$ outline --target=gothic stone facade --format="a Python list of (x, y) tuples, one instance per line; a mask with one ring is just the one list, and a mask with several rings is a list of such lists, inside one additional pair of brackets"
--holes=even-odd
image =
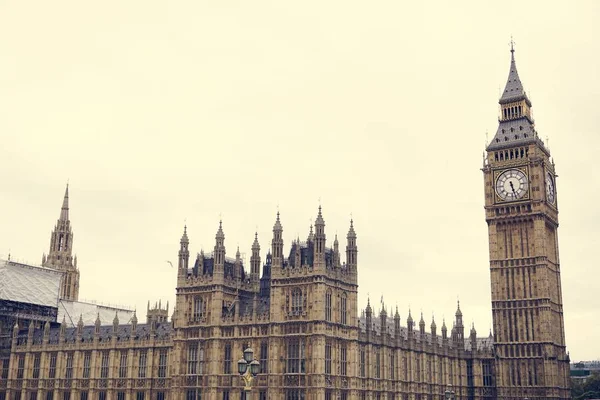
[(500, 125), (484, 163), (486, 217), (489, 227), (494, 337), (477, 338), (474, 326), (467, 338), (459, 306), (449, 335), (444, 322), (439, 335), (433, 320), (427, 333), (422, 315), (417, 327), (409, 314), (403, 327), (397, 310), (392, 317), (384, 306), (376, 317), (369, 303), (360, 317), (357, 312), (358, 242), (352, 221), (346, 238), (345, 263), (341, 259), (337, 236), (331, 248), (326, 246), (325, 222), (320, 209), (306, 241), (294, 240), (288, 253), (284, 254), (283, 227), (277, 214), (269, 253), (262, 263), (258, 238), (253, 241), (249, 272), (245, 270), (238, 249), (235, 258), (226, 257), (225, 236), (220, 223), (213, 251), (190, 260), (187, 228), (181, 238), (177, 271), (176, 306), (170, 323), (151, 313), (146, 325), (120, 324), (116, 318), (111, 325), (84, 326), (20, 330), (14, 327), (10, 361), (0, 372), (7, 387), (0, 390), (13, 400), (109, 400), (184, 399), (227, 400), (244, 398), (235, 365), (246, 347), (252, 347), (263, 370), (254, 383), (255, 399), (316, 400), (426, 400), (443, 398), (446, 389), (454, 392), (457, 399), (568, 399), (568, 360), (565, 348), (556, 231), (557, 215), (554, 166), (549, 160), (549, 153), (537, 137), (529, 111), (531, 104), (522, 91), (513, 58), (505, 95), (501, 99)]

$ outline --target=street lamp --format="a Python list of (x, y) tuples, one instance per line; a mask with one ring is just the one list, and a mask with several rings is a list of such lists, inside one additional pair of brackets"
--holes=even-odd
[(244, 391), (251, 391), (254, 378), (260, 371), (260, 363), (253, 358), (254, 353), (251, 348), (247, 348), (243, 354), (243, 358), (238, 361), (238, 372), (242, 377), (244, 381)]
[(454, 400), (455, 398), (455, 393), (452, 389), (452, 387), (453, 386), (449, 385), (447, 390), (444, 392), (445, 398), (444, 396), (445, 400)]

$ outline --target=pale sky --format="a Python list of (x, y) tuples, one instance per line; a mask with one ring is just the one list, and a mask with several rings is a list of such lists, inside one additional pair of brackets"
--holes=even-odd
[(515, 38), (518, 72), (532, 102), (538, 133), (548, 139), (558, 175), (559, 233), (567, 346), (573, 360), (600, 359), (600, 307), (598, 262), (600, 178), (596, 161), (600, 143), (600, 39), (600, 1), (538, 2), (254, 1), (207, 2), (105, 1), (0, 2), (0, 184), (0, 254), (37, 265), (49, 247), (50, 232), (58, 218), (66, 181), (70, 181), (71, 219), (81, 275), (80, 298), (138, 308), (143, 319), (148, 299), (174, 302), (176, 273), (165, 261), (176, 262), (183, 225), (187, 221), (192, 259), (201, 248), (211, 252), (221, 214), (228, 255), (234, 256), (238, 243), (248, 262), (254, 232), (257, 228), (264, 262), (278, 206), (281, 213), (287, 252), (294, 237), (305, 239), (321, 199), (329, 245), (337, 232), (343, 249), (351, 213), (354, 217), (359, 249), (359, 302), (364, 309), (368, 293), (377, 311), (382, 295), (387, 306), (398, 306), (404, 327), (409, 307), (417, 320), (422, 309), (429, 327), (433, 312), (439, 325), (444, 315), (450, 326), (459, 296), (466, 324), (474, 321), (479, 335), (487, 337), (491, 324), (491, 312), (487, 228), (484, 217), (482, 158), (487, 131), (491, 140), (497, 127), (499, 89), (503, 88), (509, 72), (511, 35)]

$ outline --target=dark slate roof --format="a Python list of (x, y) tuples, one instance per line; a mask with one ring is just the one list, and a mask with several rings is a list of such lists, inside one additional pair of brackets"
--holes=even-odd
[[(168, 339), (172, 332), (172, 327), (171, 323), (157, 323), (156, 330), (156, 338), (160, 340)], [(117, 341), (129, 340), (132, 334), (132, 325), (119, 325), (117, 331)], [(138, 324), (136, 328), (135, 338), (144, 339), (150, 336), (151, 329), (149, 324)], [(113, 325), (100, 326), (100, 332), (99, 337), (101, 341), (111, 340), (113, 336)], [(95, 326), (89, 325), (83, 327), (82, 336), (84, 342), (94, 341)], [(75, 342), (77, 337), (77, 328), (65, 328), (65, 338), (67, 342)], [(51, 328), (49, 334), (49, 339), (50, 343), (58, 343), (60, 334), (60, 328)], [(44, 329), (35, 329), (33, 337), (34, 343), (41, 343), (43, 339)], [(27, 338), (28, 334), (28, 330), (24, 329), (19, 332), (19, 337), (23, 339)]]
[(531, 120), (525, 116), (524, 117), (500, 122), (496, 133), (488, 147), (488, 150), (495, 150), (503, 148), (529, 144), (535, 142), (537, 139), (537, 133)]
[(500, 104), (505, 104), (514, 101), (522, 100), (523, 98), (527, 99), (526, 94), (517, 71), (514, 55), (514, 50), (511, 50), (511, 62), (510, 69), (506, 85), (503, 93), (500, 99)]

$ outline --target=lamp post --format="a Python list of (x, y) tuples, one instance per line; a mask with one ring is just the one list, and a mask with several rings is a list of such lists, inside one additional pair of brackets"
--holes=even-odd
[(455, 393), (452, 389), (452, 385), (448, 385), (448, 389), (444, 392), (445, 397), (445, 400), (455, 400)]
[(238, 372), (244, 380), (244, 391), (248, 392), (252, 390), (252, 385), (254, 378), (260, 371), (260, 363), (253, 358), (254, 354), (253, 350), (251, 348), (247, 348), (243, 354), (243, 358), (238, 361)]

